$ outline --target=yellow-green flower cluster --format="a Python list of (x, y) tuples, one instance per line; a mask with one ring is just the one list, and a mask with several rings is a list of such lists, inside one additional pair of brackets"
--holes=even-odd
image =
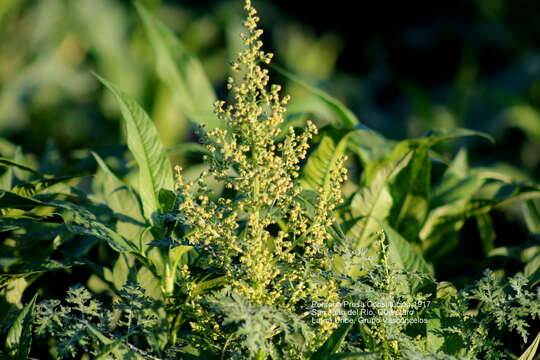
[[(316, 277), (322, 278), (326, 268), (325, 243), (330, 237), (328, 227), (332, 225), (332, 210), (342, 201), (340, 183), (345, 181), (345, 171), (342, 166), (331, 173), (332, 186), (330, 190), (320, 192), (313, 216), (309, 217), (300, 199), (302, 190), (299, 179), (301, 161), (306, 158), (310, 140), (318, 133), (315, 125), (308, 120), (304, 132), (298, 133), (291, 127), (282, 127), (289, 97), (280, 95), (280, 85), (270, 85), (268, 71), (261, 65), (270, 63), (272, 56), (262, 50), (261, 31), (257, 26), (259, 19), (249, 0), (245, 1), (247, 18), (244, 24), (246, 31), (241, 37), (246, 47), (232, 64), (232, 69), (240, 74), (238, 82), (230, 78), (227, 85), (235, 100), (230, 104), (219, 100), (215, 105), (215, 112), (227, 129), (212, 129), (203, 136), (208, 152), (209, 173), (202, 174), (197, 182), (185, 182), (181, 170), (177, 168), (177, 189), (182, 199), (180, 210), (190, 230), (185, 237), (188, 242), (209, 255), (208, 262), (224, 271), (229, 286), (257, 306), (268, 304), (299, 313), (307, 310), (299, 308), (301, 300), (338, 301), (337, 284), (332, 280), (314, 283), (310, 279)], [(231, 196), (213, 201), (206, 183), (210, 175), (224, 184)], [(324, 324), (321, 334), (335, 326), (334, 324)]]

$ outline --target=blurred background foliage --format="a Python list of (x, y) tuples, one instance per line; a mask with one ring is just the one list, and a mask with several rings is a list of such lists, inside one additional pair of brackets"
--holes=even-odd
[[(460, 139), (437, 146), (448, 160), (466, 145), (470, 164), (498, 169), (519, 179), (538, 181), (540, 166), (540, 2), (520, 0), (459, 0), (443, 3), (414, 1), (410, 2), (321, 3), (302, 1), (259, 1), (255, 4), (260, 10), (267, 48), (276, 54), (276, 64), (344, 102), (358, 117), (363, 124), (394, 140), (416, 137), (432, 128), (464, 127), (485, 132), (496, 138), (495, 145), (477, 138)], [(133, 161), (126, 152), (117, 106), (92, 73), (99, 73), (136, 98), (154, 119), (163, 142), (170, 150), (174, 163), (179, 163), (195, 176), (201, 169), (200, 155), (194, 156), (184, 144), (196, 140), (195, 127), (177, 104), (167, 85), (156, 75), (153, 50), (145, 37), (142, 23), (131, 1), (99, 0), (2, 0), (0, 4), (0, 155), (35, 168), (43, 173), (60, 175), (93, 174), (97, 166), (89, 150), (96, 151), (120, 176), (130, 178)], [(176, 33), (188, 50), (199, 59), (219, 98), (226, 96), (227, 63), (240, 47), (241, 1), (176, 1), (146, 0), (141, 2)], [(298, 84), (275, 73), (293, 99), (288, 113), (306, 113), (321, 126), (333, 121), (336, 115), (317, 97)], [(499, 239), (496, 246), (512, 245), (516, 237), (527, 238), (527, 232), (515, 209), (510, 207), (504, 211), (497, 210), (492, 214)], [(455, 250), (461, 254), (446, 270), (465, 265), (462, 272), (474, 280), (482, 270), (475, 260), (481, 250), (465, 241)], [(443, 273), (443, 277), (461, 283), (456, 272)], [(470, 226), (469, 236), (479, 236), (475, 226)], [(1, 180), (4, 184), (9, 180), (6, 171)]]
[[(485, 131), (497, 139), (497, 145), (480, 145), (471, 152), (473, 161), (484, 162), (505, 161), (522, 170), (526, 176), (538, 177), (540, 170), (540, 56), (538, 49), (540, 38), (540, 5), (533, 1), (485, 0), (461, 0), (439, 4), (418, 1), (404, 3), (385, 1), (331, 6), (304, 1), (259, 1), (267, 46), (276, 53), (278, 64), (303, 78), (306, 82), (325, 89), (348, 105), (364, 124), (394, 139), (416, 136), (431, 128), (459, 126)], [(153, 116), (166, 146), (174, 146), (191, 136), (186, 118), (173, 103), (170, 91), (157, 79), (153, 70), (153, 54), (130, 1), (96, 0), (77, 1), (57, 0), (40, 1), (6, 0), (0, 6), (0, 136), (34, 154), (42, 154), (53, 146), (66, 158), (74, 156), (73, 150), (89, 147), (107, 152), (118, 144), (121, 135), (116, 108), (90, 72), (98, 72), (135, 96)], [(145, 4), (179, 36), (189, 50), (200, 59), (219, 96), (224, 95), (224, 83), (227, 76), (227, 62), (239, 47), (240, 2), (223, 0), (171, 1), (145, 0)], [(294, 97), (291, 111), (308, 110), (322, 122), (334, 116), (314, 97), (297, 85), (290, 84), (286, 90)]]

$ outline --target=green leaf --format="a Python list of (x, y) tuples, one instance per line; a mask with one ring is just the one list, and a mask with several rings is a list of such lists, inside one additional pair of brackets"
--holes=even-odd
[(79, 261), (55, 260), (49, 260), (41, 262), (29, 262), (15, 265), (9, 269), (7, 273), (0, 274), (0, 289), (8, 285), (14, 280), (27, 277), (31, 275), (52, 271), (64, 270), (79, 265), (84, 265), (84, 263)]
[(425, 250), (425, 255), (428, 260), (432, 261), (445, 255), (456, 244), (451, 240), (455, 238), (467, 219), (478, 215), (485, 214), (496, 204), (491, 200), (487, 199), (473, 199), (468, 201), (462, 201), (440, 206), (431, 211), (419, 235), (422, 245)]
[(321, 347), (310, 357), (310, 360), (327, 360), (331, 359), (331, 355), (335, 354), (341, 346), (347, 334), (352, 327), (354, 323), (343, 323), (336, 329), (334, 331)]
[(0, 232), (10, 231), (21, 228), (26, 228), (41, 220), (41, 217), (34, 217), (27, 215), (23, 215), (19, 216), (10, 217), (6, 216), (0, 216)]
[(540, 331), (539, 333), (535, 339), (522, 355), (517, 359), (519, 360), (534, 360), (540, 343)]
[(118, 258), (114, 264), (112, 271), (112, 280), (117, 290), (121, 290), (123, 286), (127, 283), (129, 277), (132, 270), (134, 270), (133, 258), (128, 256), (128, 254), (124, 253), (120, 253)]
[[(404, 140), (398, 143), (394, 146), (392, 151), (388, 153), (383, 157), (370, 162), (365, 165), (363, 177), (366, 184), (369, 184), (379, 169), (384, 168), (384, 167), (402, 157), (409, 152), (414, 151), (419, 148), (424, 146), (430, 148), (442, 141), (458, 137), (469, 136), (473, 136), (473, 135), (485, 137), (491, 139), (488, 135), (467, 129), (457, 128), (452, 129), (441, 129), (430, 131), (423, 137)], [(365, 141), (370, 137), (364, 137), (360, 139), (356, 139), (356, 148), (364, 143), (358, 142), (361, 140)], [(381, 150), (381, 146), (378, 151), (385, 154), (388, 150)], [(380, 138), (378, 142), (382, 142)], [(383, 146), (387, 147), (388, 145)]]
[(176, 195), (174, 191), (166, 189), (161, 189), (158, 195), (159, 202), (161, 207), (161, 211), (164, 213), (168, 212), (174, 209), (174, 208), (176, 201)]
[(135, 351), (130, 349), (129, 347), (120, 340), (113, 340), (108, 337), (99, 331), (96, 327), (89, 323), (86, 323), (86, 328), (89, 335), (93, 337), (99, 341), (104, 345), (100, 354), (96, 358), (102, 359), (104, 360), (110, 358), (106, 355), (112, 354), (119, 359), (126, 359), (143, 360), (145, 359), (142, 355)]
[(490, 214), (476, 214), (476, 219), (480, 237), (482, 243), (483, 249), (485, 254), (487, 254), (493, 250), (496, 237), (496, 234)]
[(529, 285), (531, 288), (535, 286), (540, 282), (540, 253), (538, 253), (538, 254), (528, 261), (524, 268), (524, 275), (529, 281)]
[[(388, 243), (388, 257), (390, 262), (396, 267), (412, 273), (423, 275), (433, 275), (433, 271), (432, 269), (425, 260), (421, 252), (405, 239), (387, 223), (382, 224)], [(408, 285), (413, 293), (417, 291), (423, 284), (423, 281), (413, 277), (409, 281)]]
[[(479, 172), (470, 170), (468, 163), (466, 151), (460, 150), (449, 165), (440, 181), (433, 189), (430, 204), (430, 211), (419, 233), (419, 236), (423, 243), (425, 248), (431, 248), (436, 250), (435, 252), (442, 255), (455, 245), (456, 233), (463, 226), (465, 218), (462, 216), (472, 209), (471, 199), (480, 189), (485, 182), (484, 178), (480, 176)], [(431, 256), (435, 256), (434, 251), (430, 251)]]
[(413, 152), (411, 159), (405, 168), (398, 173), (390, 187), (393, 203), (389, 221), (396, 230), (406, 238), (411, 240), (416, 239), (421, 228), (426, 218), (429, 206), (431, 189), (431, 161), (429, 155), (429, 150), (427, 146), (421, 146)]
[(128, 147), (132, 153), (139, 167), (139, 190), (143, 204), (144, 213), (147, 218), (152, 219), (156, 216), (160, 208), (158, 196), (160, 189), (173, 189), (174, 182), (171, 163), (157, 133), (156, 128), (148, 116), (138, 104), (126, 94), (115, 88), (112, 84), (98, 76), (102, 83), (106, 85), (116, 97), (120, 105), (126, 127), (127, 139)]
[(193, 246), (180, 245), (172, 248), (169, 252), (169, 256), (171, 263), (171, 271), (175, 272), (180, 264), (184, 264), (189, 265), (190, 263), (190, 254), (198, 254)]
[(426, 327), (426, 340), (427, 350), (434, 352), (440, 351), (444, 344), (444, 336), (441, 335), (443, 328), (441, 321), (440, 309), (433, 309), (433, 314), (428, 317)]
[(431, 130), (426, 133), (423, 137), (423, 139), (427, 139), (428, 142), (431, 146), (441, 141), (453, 139), (454, 138), (470, 136), (477, 136), (482, 137), (495, 144), (495, 140), (488, 134), (481, 132), (463, 128), (454, 127), (452, 128), (444, 128)]
[(332, 109), (339, 118), (342, 126), (346, 128), (352, 128), (361, 124), (360, 122), (354, 113), (343, 104), (342, 102), (323, 91), (306, 83), (297, 76), (276, 65), (271, 65), (271, 68), (277, 71), (290, 80), (299, 85), (317, 97)]
[(184, 45), (168, 28), (149, 13), (139, 2), (135, 4), (143, 22), (146, 33), (154, 50), (156, 61), (156, 70), (159, 77), (170, 89), (179, 108), (193, 121), (199, 124), (204, 124), (209, 128), (223, 127), (213, 112), (216, 96), (212, 86), (197, 58), (190, 54)]
[[(111, 360), (110, 353), (115, 354), (123, 358), (129, 354), (129, 353), (123, 344), (121, 340), (116, 340), (109, 343), (101, 345), (100, 348), (101, 351), (95, 356), (94, 360)], [(109, 340), (108, 338), (105, 339)], [(119, 357), (114, 357), (117, 358)]]
[(374, 234), (380, 229), (379, 222), (387, 218), (392, 207), (392, 198), (386, 186), (381, 186), (383, 182), (375, 182), (374, 186), (366, 187), (361, 188), (354, 196), (352, 200), (351, 207), (352, 214), (356, 220), (359, 218), (347, 232), (346, 236), (354, 239), (356, 249), (366, 248), (371, 244), (374, 239)]
[[(160, 279), (150, 270), (146, 267), (141, 267), (137, 273), (136, 277), (136, 281), (144, 290), (144, 295), (150, 297), (160, 303), (164, 303), (164, 298)], [(147, 340), (153, 347), (162, 348), (167, 344), (168, 337), (165, 331), (153, 334), (155, 335)], [(167, 314), (164, 307), (162, 306), (155, 309), (155, 315), (161, 320), (162, 324), (167, 324)]]
[(396, 143), (396, 142), (385, 138), (380, 134), (366, 127), (360, 126), (360, 128), (354, 130), (349, 133), (349, 138), (348, 147), (350, 150), (358, 155), (361, 161), (364, 166), (376, 160), (382, 159), (391, 154)]
[(93, 189), (95, 194), (114, 211), (114, 214), (117, 219), (116, 226), (116, 231), (121, 235), (128, 239), (138, 239), (147, 226), (140, 200), (134, 190), (124, 182), (117, 177), (97, 154), (93, 153), (93, 155), (98, 164), (99, 169), (95, 176), (93, 183)]
[(0, 166), (9, 167), (15, 167), (15, 168), (29, 172), (35, 175), (42, 176), (39, 172), (29, 167), (5, 158), (0, 158)]
[(68, 177), (63, 177), (46, 179), (38, 180), (31, 182), (23, 183), (15, 185), (11, 191), (16, 194), (27, 197), (31, 197), (47, 190), (53, 186), (62, 183), (66, 183), (71, 180), (79, 177), (76, 176), (66, 176)]
[(45, 206), (47, 205), (38, 200), (19, 195), (8, 191), (0, 190), (0, 209), (4, 208), (27, 209), (32, 208), (38, 206)]
[(508, 108), (504, 114), (504, 118), (507, 123), (507, 126), (514, 126), (519, 128), (523, 130), (525, 134), (537, 141), (540, 139), (540, 114), (536, 108), (530, 105), (526, 104), (518, 104)]
[(389, 189), (389, 185), (400, 171), (409, 163), (411, 156), (411, 152), (404, 152), (401, 158), (397, 158), (394, 162), (388, 164), (377, 172), (369, 185), (360, 188), (354, 196), (351, 202), (351, 213), (354, 219), (358, 219), (355, 224), (351, 227), (346, 236), (354, 240), (356, 249), (364, 248), (370, 245), (374, 239), (373, 234), (377, 232), (380, 228), (380, 222), (385, 220), (390, 214), (392, 208), (393, 202)]
[(461, 179), (453, 178), (443, 178), (443, 182), (434, 190), (431, 204), (431, 208), (435, 208), (457, 202), (465, 203), (473, 196), (477, 194), (479, 190), (485, 182), (477, 173), (471, 172), (468, 177)]
[(224, 285), (226, 282), (226, 276), (215, 276), (215, 274), (210, 274), (205, 276), (201, 279), (196, 281), (193, 291), (193, 297), (204, 293), (208, 290), (214, 288)]
[(48, 204), (55, 206), (63, 210), (59, 215), (63, 218), (65, 224), (70, 232), (81, 235), (90, 235), (106, 241), (116, 252), (137, 252), (136, 246), (119, 234), (114, 231), (97, 219), (95, 215), (83, 207), (77, 205), (72, 203), (55, 201)]
[(343, 359), (350, 360), (359, 360), (357, 359), (363, 360), (364, 358), (373, 359), (374, 359), (375, 354), (376, 356), (378, 354), (374, 352), (365, 353), (367, 352), (361, 353), (355, 352), (357, 353), (343, 353), (332, 355), (328, 357), (328, 360), (345, 360)]
[(141, 285), (141, 286), (145, 291), (145, 295), (153, 298), (159, 301), (163, 301), (163, 298), (160, 283), (160, 279), (151, 271), (145, 267), (141, 267), (137, 273), (136, 277), (137, 283)]
[(5, 351), (10, 358), (18, 360), (26, 360), (30, 352), (32, 340), (32, 327), (31, 327), (33, 316), (33, 311), (37, 297), (37, 293), (32, 299), (21, 311), (15, 320), (8, 333), (5, 343)]
[(380, 159), (375, 160), (365, 164), (362, 175), (362, 182), (366, 185), (371, 185), (375, 178), (380, 177), (380, 172), (386, 173), (388, 175), (392, 178), (408, 164), (414, 152), (419, 146), (417, 143), (410, 141), (402, 141), (394, 147), (391, 153)]
[(531, 233), (540, 233), (540, 212), (534, 200), (526, 200), (523, 204), (523, 213), (524, 217), (527, 227)]
[(322, 188), (323, 190), (327, 191), (331, 185), (330, 181), (331, 172), (336, 170), (339, 160), (344, 156), (347, 143), (347, 136), (344, 136), (337, 145), (330, 136), (324, 136), (321, 142), (315, 151), (310, 156), (302, 172), (301, 183), (304, 188), (318, 191)]
[[(456, 317), (450, 317), (439, 307), (430, 309), (427, 316), (426, 333), (426, 341), (427, 349), (431, 352), (441, 352), (450, 355), (456, 356), (464, 350), (465, 346), (463, 340), (459, 334), (444, 332), (446, 328), (456, 327), (460, 325), (460, 319)], [(458, 294), (454, 287), (451, 291), (452, 293), (451, 297), (456, 296), (453, 294)], [(438, 286), (437, 293), (439, 294), (440, 290)], [(438, 294), (436, 298), (441, 298)]]

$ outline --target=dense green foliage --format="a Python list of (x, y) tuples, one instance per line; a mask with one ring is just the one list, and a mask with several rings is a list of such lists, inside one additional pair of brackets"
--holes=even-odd
[[(246, 0), (244, 28), (227, 87), (230, 91), (229, 101), (214, 101), (217, 97), (200, 61), (141, 3), (136, 7), (155, 57), (156, 71), (167, 97), (197, 129), (200, 142), (184, 142), (172, 161), (155, 124), (131, 95), (130, 85), (120, 72), (112, 82), (95, 75), (114, 97), (119, 107), (129, 156), (85, 151), (78, 168), (70, 173), (61, 172), (57, 153), (52, 146), (38, 161), (7, 141), (1, 143), (0, 229), (2, 233), (0, 273), (2, 356), (15, 359), (49, 355), (59, 358), (134, 359), (513, 359), (534, 360), (540, 336), (533, 332), (540, 316), (540, 213), (536, 200), (540, 195), (540, 185), (501, 167), (470, 167), (465, 148), (453, 156), (440, 155), (456, 140), (473, 136), (492, 143), (490, 135), (461, 128), (435, 128), (423, 136), (394, 141), (363, 125), (344, 104), (277, 66), (271, 68), (310, 93), (334, 115), (320, 130), (302, 114), (287, 112), (290, 97), (281, 95), (281, 86), (271, 84), (268, 66), (273, 56), (263, 51), (257, 12)], [(450, 261), (466, 248), (479, 250), (476, 260), (485, 268), (475, 281), (470, 274), (450, 282), (439, 274), (460, 263)], [(521, 239), (511, 239), (502, 247), (493, 214), (512, 214), (526, 231)], [(63, 299), (48, 285), (61, 274), (70, 274)], [(177, 165), (174, 177), (173, 163), (187, 163), (186, 170)], [(90, 177), (81, 170), (96, 166)]]

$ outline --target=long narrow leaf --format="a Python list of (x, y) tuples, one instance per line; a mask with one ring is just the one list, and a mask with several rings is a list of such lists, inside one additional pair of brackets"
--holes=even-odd
[(5, 158), (0, 158), (0, 166), (10, 167), (14, 167), (31, 173), (35, 175), (41, 175), (39, 172), (29, 167)]
[(352, 323), (344, 323), (337, 328), (330, 336), (320, 348), (310, 357), (310, 360), (329, 360), (331, 355), (335, 354), (341, 346), (347, 334), (354, 324)]
[(8, 333), (5, 344), (5, 349), (10, 359), (19, 360), (27, 360), (30, 351), (32, 340), (32, 331), (31, 326), (34, 308), (37, 296), (37, 293), (28, 304), (24, 306), (24, 307), (15, 320)]
[(190, 54), (186, 48), (181, 42), (169, 29), (150, 14), (140, 3), (136, 3), (137, 9), (143, 21), (144, 27), (155, 53), (157, 74), (160, 78), (172, 91), (175, 100), (181, 111), (185, 113), (191, 120), (199, 124), (204, 124), (210, 128), (220, 127), (219, 121), (212, 111), (216, 98), (213, 88), (197, 58)]
[(343, 104), (342, 102), (323, 91), (308, 84), (295, 75), (280, 67), (275, 65), (271, 65), (272, 68), (277, 71), (290, 80), (301, 86), (316, 96), (333, 110), (339, 118), (342, 126), (346, 128), (352, 128), (361, 124), (360, 122), (354, 113)]
[(120, 106), (126, 127), (128, 147), (132, 153), (139, 167), (139, 189), (143, 205), (145, 216), (149, 219), (160, 211), (158, 195), (161, 188), (172, 190), (174, 184), (171, 164), (166, 152), (159, 138), (156, 128), (148, 116), (138, 104), (126, 94), (116, 88), (109, 82), (98, 76), (102, 83), (106, 85), (115, 96)]
[(23, 278), (36, 274), (38, 274), (50, 271), (56, 271), (68, 269), (74, 266), (83, 265), (83, 262), (62, 260), (63, 261), (55, 260), (47, 260), (40, 262), (29, 262), (11, 267), (7, 273), (0, 274), (0, 289), (8, 285), (13, 281), (18, 279)]
[(55, 185), (63, 183), (66, 183), (71, 180), (78, 178), (77, 176), (67, 176), (64, 177), (45, 179), (29, 182), (18, 184), (13, 187), (12, 192), (23, 196), (30, 197), (43, 192)]
[(518, 360), (534, 360), (539, 346), (540, 344), (540, 332), (539, 332), (532, 344), (528, 347), (526, 351), (520, 356)]

